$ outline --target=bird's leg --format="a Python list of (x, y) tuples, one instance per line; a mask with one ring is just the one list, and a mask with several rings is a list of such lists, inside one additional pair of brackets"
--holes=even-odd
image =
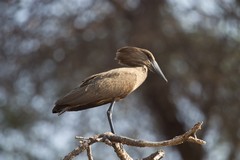
[(111, 131), (114, 135), (115, 131), (114, 133), (114, 127), (112, 121), (112, 115), (113, 107), (115, 103), (115, 101), (113, 101), (110, 105), (109, 109), (107, 111), (107, 115), (111, 130)]

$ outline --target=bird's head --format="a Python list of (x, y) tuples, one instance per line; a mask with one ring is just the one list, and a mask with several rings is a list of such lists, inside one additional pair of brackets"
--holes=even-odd
[(154, 71), (163, 77), (166, 82), (168, 81), (162, 72), (153, 55), (151, 52), (145, 49), (134, 47), (127, 46), (119, 49), (117, 51), (115, 59), (118, 60), (119, 64), (120, 64), (132, 67), (146, 66), (150, 71)]

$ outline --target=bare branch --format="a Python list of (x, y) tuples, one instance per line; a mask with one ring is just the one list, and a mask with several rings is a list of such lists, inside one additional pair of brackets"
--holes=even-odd
[(91, 147), (90, 145), (87, 149), (87, 155), (89, 160), (93, 160)]
[(115, 143), (112, 145), (118, 157), (122, 160), (133, 160), (129, 155), (124, 149), (122, 145), (123, 144), (117, 143)]
[(162, 150), (160, 150), (156, 152), (147, 157), (142, 159), (143, 160), (158, 160), (163, 158), (164, 156), (164, 151)]
[(67, 155), (65, 156), (63, 160), (71, 160), (85, 150), (85, 148), (81, 146), (82, 147), (79, 146), (76, 148)]
[[(66, 156), (65, 156), (64, 160), (70, 160), (85, 150), (90, 150), (87, 152), (91, 153), (90, 147), (90, 144), (91, 145), (97, 142), (102, 142), (108, 145), (113, 147), (116, 153), (121, 160), (132, 160), (132, 159), (124, 149), (123, 144), (131, 146), (140, 147), (156, 147), (173, 146), (181, 144), (185, 142), (189, 142), (198, 144), (202, 145), (207, 143), (205, 141), (197, 138), (196, 133), (200, 130), (203, 123), (204, 122), (199, 122), (196, 124), (189, 130), (183, 134), (175, 137), (169, 140), (162, 141), (156, 142), (147, 141), (134, 139), (127, 137), (116, 135), (110, 132), (102, 133), (104, 134), (95, 135), (89, 138), (79, 137), (75, 138), (79, 140), (80, 144), (80, 145)], [(164, 152), (162, 151), (158, 151), (147, 157), (143, 159), (145, 160), (156, 159), (160, 159), (164, 156)], [(87, 156), (92, 158), (91, 154)], [(88, 158), (91, 160), (93, 159)]]
[(185, 142), (186, 141), (203, 145), (203, 144), (207, 143), (206, 142), (202, 140), (197, 138), (196, 133), (199, 129), (200, 130), (203, 123), (204, 122), (200, 122), (196, 124), (190, 130), (183, 134), (175, 137), (173, 139), (157, 142), (153, 142), (141, 140), (138, 140), (122, 136), (115, 135), (109, 132), (99, 135), (99, 137), (103, 137), (106, 138), (112, 142), (125, 144), (130, 146), (143, 147), (157, 147), (172, 146), (181, 144)]

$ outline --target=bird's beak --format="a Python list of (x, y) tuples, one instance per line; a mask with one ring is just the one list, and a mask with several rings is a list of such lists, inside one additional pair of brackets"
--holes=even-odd
[(151, 62), (152, 68), (157, 74), (161, 75), (162, 78), (167, 82), (169, 81), (167, 80), (159, 66), (155, 60), (154, 60)]

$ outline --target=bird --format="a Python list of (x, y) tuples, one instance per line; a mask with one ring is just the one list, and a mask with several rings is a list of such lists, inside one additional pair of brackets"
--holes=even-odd
[(67, 111), (79, 111), (96, 107), (101, 106), (105, 104), (110, 104), (107, 113), (108, 120), (110, 127), (112, 133), (116, 133), (115, 132), (112, 120), (112, 113), (115, 102), (119, 101), (127, 96), (139, 87), (146, 79), (148, 74), (148, 70), (155, 72), (163, 78), (167, 83), (168, 81), (160, 68), (153, 55), (149, 50), (141, 48), (129, 46), (125, 46), (117, 50), (115, 60), (117, 60), (120, 65), (123, 65), (123, 67), (117, 68), (90, 76), (82, 81), (79, 85), (64, 96), (60, 98), (56, 101), (51, 113), (57, 113), (60, 115)]

